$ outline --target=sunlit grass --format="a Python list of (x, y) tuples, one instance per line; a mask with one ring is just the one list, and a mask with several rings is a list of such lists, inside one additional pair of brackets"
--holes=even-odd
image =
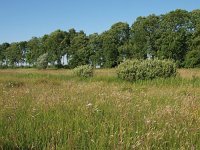
[(96, 70), (94, 77), (87, 79), (74, 77), (70, 70), (50, 70), (40, 71), (32, 69), (18, 69), (14, 70), (0, 70), (0, 149), (64, 149), (124, 149), (200, 149), (200, 84), (200, 70), (180, 70), (180, 77), (175, 78), (130, 82), (119, 80), (115, 74), (115, 70)]

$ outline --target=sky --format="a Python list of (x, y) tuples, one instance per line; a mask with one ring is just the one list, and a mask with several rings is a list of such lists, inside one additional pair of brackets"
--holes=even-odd
[(0, 0), (0, 43), (7, 42), (11, 43), (12, 42), (26, 41), (31, 39), (33, 37), (40, 37), (44, 35), (44, 34), (48, 34), (58, 29), (66, 31), (74, 27), (78, 31), (83, 30), (87, 34), (96, 33), (94, 32), (100, 33), (110, 28), (112, 24), (120, 21), (129, 23), (131, 26), (138, 16), (147, 16), (153, 14), (160, 15), (176, 9), (184, 9), (190, 11), (200, 8), (200, 0)]

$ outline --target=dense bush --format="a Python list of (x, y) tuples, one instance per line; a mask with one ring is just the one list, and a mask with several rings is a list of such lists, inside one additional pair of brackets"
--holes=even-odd
[(82, 77), (89, 77), (93, 76), (93, 68), (91, 66), (87, 65), (82, 65), (80, 66), (79, 66), (73, 69), (73, 73), (77, 76)]
[(196, 49), (198, 50), (193, 50), (188, 52), (185, 59), (185, 67), (187, 68), (191, 68), (200, 67), (200, 49)]
[(0, 65), (0, 69), (7, 69), (9, 67), (6, 65)]
[(165, 78), (173, 76), (176, 76), (177, 70), (176, 72), (176, 67), (175, 63), (169, 60), (156, 60), (158, 59), (150, 60), (139, 60), (135, 59), (137, 60), (128, 60), (120, 64), (117, 69), (117, 74), (119, 78), (130, 81), (140, 80), (144, 80), (158, 78)]
[(37, 68), (40, 69), (46, 69), (48, 65), (48, 53), (46, 53), (41, 55), (40, 55), (37, 60), (36, 65)]

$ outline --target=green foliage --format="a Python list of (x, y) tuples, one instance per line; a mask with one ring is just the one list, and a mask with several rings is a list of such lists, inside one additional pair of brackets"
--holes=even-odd
[(8, 44), (7, 42), (0, 45), (0, 66), (5, 65), (10, 67), (23, 66), (24, 62), (34, 67), (39, 56), (45, 53), (48, 53), (48, 60), (54, 68), (56, 63), (58, 67), (62, 67), (67, 64), (69, 68), (74, 68), (81, 65), (92, 65), (93, 67), (98, 66), (106, 68), (112, 68), (116, 66), (121, 62), (127, 59), (145, 59), (149, 57), (161, 59), (173, 59), (178, 65), (180, 67), (186, 66), (187, 67), (192, 66), (196, 67), (195, 63), (190, 65), (187, 59), (191, 60), (190, 56), (194, 56), (192, 61), (195, 62), (197, 58), (190, 53), (197, 53), (196, 49), (199, 49), (200, 41), (200, 10), (194, 10), (190, 12), (184, 10), (178, 9), (162, 15), (151, 15), (143, 17), (138, 17), (131, 27), (130, 27), (128, 23), (118, 22), (112, 25), (110, 29), (100, 34), (95, 34), (87, 35), (82, 31), (77, 32), (74, 28), (66, 31), (57, 30), (47, 35), (40, 37), (34, 37), (28, 41)]
[(143, 80), (145, 80), (157, 78), (165, 78), (173, 76), (176, 76), (177, 70), (176, 72), (176, 67), (175, 63), (169, 60), (156, 60), (158, 59), (152, 60), (140, 60), (137, 59), (133, 60), (128, 60), (120, 64), (117, 69), (117, 74), (119, 78), (130, 81)]
[(156, 45), (156, 40), (158, 39), (157, 34), (158, 36), (159, 25), (159, 21), (160, 17), (153, 15), (149, 15), (151, 16), (143, 17), (138, 17), (136, 21), (133, 24), (131, 28), (130, 44), (132, 45), (132, 53), (134, 58), (140, 59), (144, 59), (147, 57), (147, 53), (152, 54), (150, 55), (155, 55), (155, 54), (157, 50), (155, 43)]
[(101, 58), (102, 58), (103, 51), (102, 48), (102, 40), (101, 36), (96, 33), (89, 35), (88, 49), (90, 52), (90, 56), (89, 58), (91, 62), (91, 65), (95, 67), (97, 65), (101, 66), (101, 65), (103, 62)]
[[(66, 52), (64, 52), (65, 50), (65, 46), (69, 46), (66, 44), (69, 44), (65, 41), (66, 39), (66, 34), (65, 32), (60, 30), (55, 30), (57, 31), (52, 32), (47, 38), (45, 41), (45, 45), (50, 55), (49, 56), (49, 61), (53, 64), (54, 64), (56, 60), (57, 62), (58, 63), (56, 64), (61, 65), (61, 59), (62, 55)], [(64, 42), (64, 40), (66, 45), (64, 46), (63, 47), (62, 42)]]
[(193, 51), (189, 51), (186, 56), (185, 63), (185, 67), (190, 68), (200, 67), (200, 50), (191, 50)]
[(30, 63), (28, 64), (32, 64), (36, 63), (38, 57), (44, 53), (41, 49), (41, 39), (36, 37), (33, 37), (32, 39), (27, 42), (27, 47), (26, 58), (26, 62)]
[(48, 53), (46, 53), (41, 55), (40, 55), (38, 59), (37, 60), (36, 67), (39, 69), (46, 69), (48, 65)]
[(129, 39), (130, 31), (129, 26), (127, 23), (119, 22), (111, 26), (110, 30), (107, 31), (102, 34), (102, 44), (103, 54), (104, 62), (103, 66), (107, 68), (111, 68), (117, 66), (119, 61), (119, 58), (122, 57), (123, 53), (119, 53), (119, 51), (121, 51), (120, 47), (121, 47), (127, 43)]
[(89, 64), (90, 51), (87, 46), (88, 44), (88, 38), (84, 32), (82, 31), (78, 33), (77, 34), (71, 41), (70, 49), (70, 53), (69, 64), (71, 68), (74, 68), (78, 66), (83, 65)]
[(6, 57), (6, 53), (5, 53), (7, 48), (11, 45), (8, 43), (2, 43), (4, 44), (0, 45), (0, 65), (2, 68), (2, 63), (4, 62)]
[(93, 68), (91, 66), (87, 65), (82, 65), (80, 66), (79, 66), (73, 69), (74, 76), (75, 75), (81, 77), (92, 77), (93, 75)]
[(17, 64), (21, 63), (25, 60), (23, 60), (23, 55), (25, 47), (26, 46), (22, 46), (25, 44), (21, 44), (24, 42), (18, 42), (20, 43), (15, 43), (9, 44), (11, 45), (7, 48), (5, 53), (7, 57), (7, 61), (8, 61), (10, 66), (13, 67)]
[(195, 30), (192, 36), (191, 35), (190, 44), (190, 50), (186, 55), (185, 60), (184, 64), (185, 62), (185, 67), (190, 68), (200, 67), (200, 23), (196, 23), (195, 26)]
[(156, 46), (158, 50), (157, 53), (157, 57), (160, 59), (172, 59), (181, 63), (183, 62), (186, 54), (189, 49), (189, 41), (191, 34), (191, 24), (190, 15), (187, 11), (177, 9), (179, 10), (172, 11), (162, 16), (161, 19), (160, 26), (158, 31), (159, 37), (156, 41)]

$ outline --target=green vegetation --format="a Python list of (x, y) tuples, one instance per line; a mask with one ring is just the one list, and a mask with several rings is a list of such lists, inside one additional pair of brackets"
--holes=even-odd
[(92, 77), (93, 75), (93, 68), (91, 66), (87, 65), (81, 65), (83, 66), (79, 66), (73, 69), (73, 72), (75, 76), (82, 77)]
[(36, 64), (37, 68), (40, 69), (46, 69), (48, 65), (48, 53), (44, 53), (46, 54), (42, 54), (42, 55), (38, 57)]
[[(0, 70), (0, 149), (6, 150), (15, 149), (92, 149), (200, 149), (200, 93), (200, 69), (181, 69), (177, 70), (176, 66), (189, 68), (200, 67), (200, 10), (187, 11), (178, 9), (162, 15), (150, 15), (146, 17), (138, 17), (130, 27), (127, 23), (120, 22), (113, 24), (110, 29), (100, 34), (95, 33), (87, 36), (83, 31), (77, 31), (73, 29), (66, 31), (57, 30), (41, 37), (34, 37), (28, 41), (0, 44), (0, 68), (35, 67), (40, 69), (11, 69)], [(67, 68), (71, 70), (59, 69), (55, 71), (54, 68)], [(113, 69), (94, 69), (96, 67)], [(118, 66), (117, 70), (113, 68)]]
[(199, 24), (197, 24), (197, 28), (195, 32), (194, 33), (191, 38), (191, 42), (190, 47), (191, 51), (187, 51), (189, 52), (186, 54), (185, 62), (185, 66), (189, 68), (200, 67), (200, 43), (199, 45), (200, 41), (200, 22), (196, 22)]
[(117, 73), (119, 78), (130, 81), (143, 80), (147, 80), (156, 78), (160, 78), (175, 77), (177, 72), (176, 69), (176, 64), (173, 62), (169, 60), (156, 60), (158, 59), (150, 60), (139, 60), (135, 59), (137, 60), (128, 60), (120, 64), (117, 69)]
[[(93, 34), (87, 35), (82, 31), (77, 31), (73, 29), (66, 31), (57, 30), (47, 35), (40, 37), (33, 37), (31, 40), (14, 43), (4, 43), (0, 45), (0, 67), (4, 68), (9, 67), (29, 66), (31, 67), (35, 65), (39, 56), (45, 53), (49, 53), (48, 63), (59, 68), (65, 67), (66, 68), (74, 68), (81, 65), (88, 65), (97, 66), (105, 68), (111, 68), (115, 67), (125, 60), (130, 59), (145, 59), (149, 57), (161, 59), (173, 59), (179, 67), (199, 67), (199, 63), (200, 57), (199, 52), (200, 34), (200, 10), (194, 10), (190, 12), (178, 9), (162, 15), (151, 15), (144, 17), (138, 17), (132, 25), (122, 22), (118, 22), (112, 25), (110, 29), (100, 34), (95, 33)], [(64, 56), (66, 59), (65, 63), (63, 60)]]
[(11, 149), (200, 149), (200, 131), (199, 127), (200, 121), (200, 77), (200, 71), (197, 69), (179, 70), (180, 76), (175, 78), (148, 80), (138, 80), (132, 83), (118, 79), (115, 73), (115, 69), (105, 70), (95, 70), (93, 78), (80, 78), (73, 76), (72, 70), (48, 70), (21, 69), (11, 70), (6, 70), (0, 70), (0, 149), (10, 150)]

